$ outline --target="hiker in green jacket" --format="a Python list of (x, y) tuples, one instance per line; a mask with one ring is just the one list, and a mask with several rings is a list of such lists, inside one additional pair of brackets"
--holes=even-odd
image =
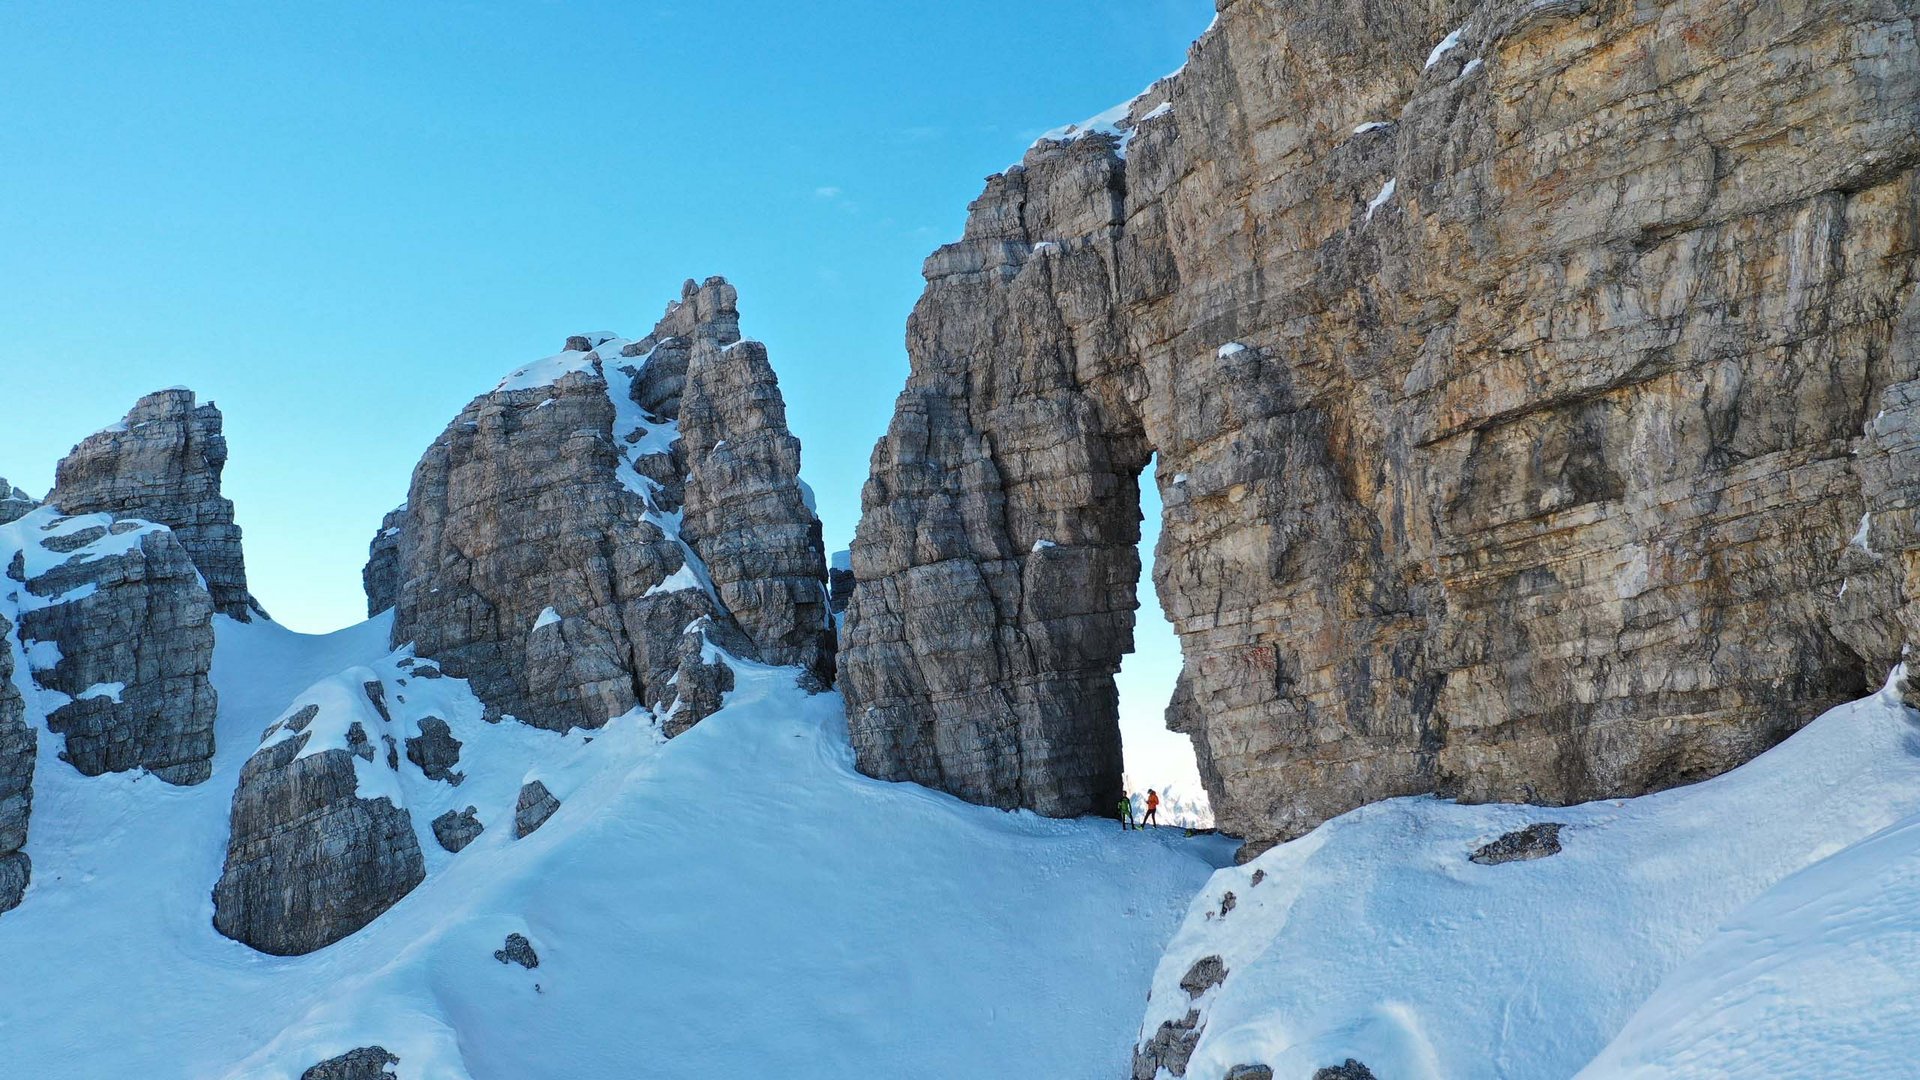
[(1118, 805), (1119, 816), (1123, 826), (1123, 831), (1134, 828), (1132, 801), (1130, 796), (1123, 794)]

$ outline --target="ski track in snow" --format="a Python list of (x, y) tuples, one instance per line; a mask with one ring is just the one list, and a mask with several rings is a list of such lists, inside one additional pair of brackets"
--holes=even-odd
[[(183, 789), (137, 773), (85, 779), (54, 757), (62, 740), (42, 730), (30, 841), (35, 877), (23, 905), (0, 920), (0, 947), (14, 992), (0, 1013), (7, 1075), (297, 1078), (306, 1067), (357, 1046), (380, 1044), (399, 1056), (406, 1080), (514, 1080), (743, 1075), (1092, 1078), (1121, 1075), (1152, 967), (1195, 890), (1231, 855), (1228, 840), (1121, 832), (1112, 821), (1064, 822), (982, 808), (912, 785), (881, 783), (854, 773), (838, 695), (800, 693), (792, 670), (742, 663), (726, 708), (667, 745), (610, 728), (566, 737), (501, 724), (506, 735), (569, 747), (553, 770), (576, 773), (556, 815), (527, 839), (513, 841), (510, 818), (483, 810), (486, 832), (457, 857), (433, 845), (421, 805), (413, 806), (430, 869), (426, 882), (361, 933), (304, 958), (270, 958), (214, 933), (210, 891), (221, 870), (233, 785), (264, 729), (310, 686), (358, 666), (385, 671), (390, 615), (328, 636), (302, 636), (272, 624), (217, 620), (218, 747), (213, 780)], [(428, 791), (451, 806), (518, 785), (520, 772), (494, 777), (470, 740), (459, 766), (470, 778), (457, 789), (407, 776), (406, 799)], [(491, 956), (511, 931), (526, 934), (541, 958), (537, 970), (502, 964)]]

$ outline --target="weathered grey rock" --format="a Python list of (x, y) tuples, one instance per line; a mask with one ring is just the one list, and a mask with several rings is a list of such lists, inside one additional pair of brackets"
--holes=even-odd
[(851, 569), (850, 552), (842, 551), (834, 554), (830, 561), (828, 572), (829, 599), (832, 612), (836, 615), (843, 613), (851, 599), (854, 583), (854, 577)]
[(60, 757), (88, 776), (144, 768), (170, 784), (197, 784), (211, 776), (217, 696), (208, 679), (214, 644), (212, 599), (176, 533), (147, 522), (93, 516), (79, 520), (41, 513), (16, 524), (49, 551), (67, 554), (66, 560), (23, 582), (28, 595), (55, 602), (25, 611), (18, 630), (22, 640), (54, 643), (60, 653), (57, 665), (33, 673), (39, 686), (70, 698), (47, 715), (48, 730), (65, 738)]
[(0, 616), (0, 914), (19, 905), (30, 878), (31, 862), (23, 849), (27, 838), (32, 799), (32, 783), (36, 760), (37, 734), (25, 718), (24, 703), (12, 680), (13, 668), (10, 640), (12, 625)]
[(761, 345), (740, 340), (734, 290), (723, 279), (688, 284), (649, 336), (633, 343), (601, 333), (568, 338), (569, 351), (518, 372), (467, 407), (432, 446), (414, 472), (408, 503), (384, 523), (366, 572), (370, 605), (394, 601), (396, 643), (410, 642), (470, 683), (491, 712), (550, 729), (594, 728), (641, 705), (665, 716), (675, 733), (716, 709), (731, 678), (715, 648), (745, 659), (802, 664), (830, 676), (833, 650), (819, 528), (797, 477), (799, 447), (787, 431), (780, 394)]
[(1319, 1068), (1313, 1075), (1313, 1080), (1376, 1080), (1374, 1074), (1362, 1063), (1349, 1057), (1342, 1065)]
[(401, 552), (400, 537), (405, 524), (408, 507), (403, 506), (386, 514), (382, 521), (380, 530), (369, 544), (369, 559), (363, 570), (363, 585), (367, 596), (368, 614), (370, 618), (393, 607), (397, 599), (401, 571), (400, 562)]
[(1136, 1047), (1132, 1065), (1133, 1080), (1156, 1080), (1162, 1069), (1176, 1077), (1185, 1077), (1187, 1066), (1204, 1030), (1197, 1010), (1189, 1010), (1180, 1021), (1164, 1021), (1147, 1042)]
[(514, 822), (516, 838), (524, 838), (541, 827), (561, 806), (560, 800), (551, 793), (541, 781), (535, 780), (523, 785), (517, 798)]
[(1244, 1064), (1233, 1066), (1225, 1075), (1225, 1080), (1273, 1080), (1274, 1075), (1272, 1069), (1266, 1065), (1254, 1064)]
[(37, 507), (39, 503), (23, 490), (8, 483), (4, 478), (0, 478), (0, 526), (16, 520)]
[(402, 1060), (379, 1045), (355, 1049), (310, 1067), (302, 1073), (301, 1080), (397, 1080), (397, 1074), (387, 1068), (398, 1063)]
[(1559, 835), (1564, 826), (1558, 823), (1536, 823), (1519, 830), (1512, 831), (1481, 847), (1470, 855), (1470, 861), (1484, 865), (1496, 865), (1510, 862), (1534, 860), (1557, 854), (1562, 850)]
[(219, 409), (212, 404), (197, 407), (192, 391), (177, 387), (141, 397), (122, 422), (82, 440), (57, 467), (55, 487), (46, 500), (68, 515), (99, 513), (153, 521), (171, 528), (203, 576), (217, 611), (243, 621), (263, 612), (248, 593), (240, 528), (235, 524), (233, 504), (221, 495), (221, 478), (228, 452)]
[(434, 819), (431, 824), (436, 839), (445, 850), (454, 853), (461, 851), (484, 831), (484, 827), (477, 817), (477, 807), (469, 806), (462, 811), (448, 810)]
[(215, 927), (224, 935), (273, 955), (300, 955), (322, 948), (362, 928), (425, 879), (424, 860), (408, 813), (384, 797), (370, 800), (358, 797), (354, 758), (371, 761), (376, 757), (372, 741), (358, 722), (359, 738), (348, 732), (347, 746), (298, 757), (314, 733), (310, 728), (321, 709), (310, 703), (269, 728), (263, 745), (243, 767), (232, 805), (230, 841), (225, 866), (214, 891)]
[(1198, 998), (1224, 981), (1228, 973), (1220, 956), (1210, 955), (1196, 961), (1182, 978), (1179, 985), (1191, 998)]
[(428, 716), (419, 721), (420, 735), (406, 739), (406, 756), (427, 778), (457, 785), (464, 779), (464, 774), (453, 768), (459, 763), (461, 742), (453, 737), (449, 726), (444, 719)]
[[(977, 801), (1061, 813), (1100, 812), (1118, 796), (1112, 671), (1130, 644), (1137, 478), (1152, 456), (1165, 512), (1154, 583), (1186, 657), (1168, 726), (1190, 734), (1220, 829), (1264, 846), (1368, 800), (1421, 792), (1555, 804), (1655, 790), (1730, 769), (1881, 678), (1920, 625), (1915, 573), (1920, 315), (1911, 227), (1920, 139), (1920, 55), (1903, 6), (1675, 0), (1572, 8), (1512, 0), (1391, 5), (1243, 0), (1226, 5), (1181, 72), (1136, 101), (1124, 160), (1106, 134), (1043, 142), (974, 202), (963, 240), (934, 253), (907, 338), (913, 370), (866, 487), (840, 668), (859, 765), (873, 775), (926, 782)], [(1459, 28), (1459, 45), (1425, 64), (1436, 43)]]
[(529, 970), (537, 968), (540, 962), (537, 954), (526, 937), (518, 933), (508, 933), (503, 948), (493, 953), (494, 958), (502, 964), (515, 963)]
[[(783, 398), (763, 344), (748, 339), (724, 345), (711, 334), (695, 338), (678, 416), (689, 470), (682, 537), (700, 553), (721, 603), (766, 663), (797, 665), (831, 677), (834, 647), (821, 526), (799, 477), (801, 443), (788, 432)], [(731, 310), (731, 286), (719, 285), (727, 294), (724, 306)]]

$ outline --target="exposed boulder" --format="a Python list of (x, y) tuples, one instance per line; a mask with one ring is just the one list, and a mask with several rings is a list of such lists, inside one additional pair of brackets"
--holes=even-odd
[(383, 913), (425, 878), (425, 864), (410, 816), (389, 790), (370, 796), (393, 766), (376, 751), (374, 735), (389, 726), (379, 702), (365, 691), (367, 669), (358, 669), (319, 683), (265, 733), (262, 745), (243, 767), (232, 805), (229, 845), (224, 869), (214, 892), (215, 926), (222, 934), (273, 955), (301, 955), (342, 939)]
[(437, 841), (448, 852), (457, 853), (462, 850), (484, 831), (484, 827), (478, 819), (476, 806), (468, 806), (463, 811), (448, 810), (433, 820), (431, 826)]
[(197, 407), (193, 391), (175, 387), (142, 397), (122, 421), (81, 441), (57, 467), (55, 486), (46, 501), (68, 515), (102, 513), (157, 522), (172, 530), (205, 580), (217, 611), (243, 621), (263, 612), (249, 595), (239, 527), (235, 524), (233, 504), (221, 495), (221, 479), (228, 452), (221, 413), (212, 403)]
[(1198, 998), (1213, 988), (1223, 983), (1228, 973), (1220, 956), (1211, 954), (1196, 961), (1180, 981), (1180, 986), (1191, 998)]
[(974, 202), (962, 241), (935, 252), (907, 335), (912, 372), (866, 484), (840, 668), (860, 767), (876, 777), (919, 780), (979, 802), (1059, 813), (1098, 812), (1119, 796), (1113, 671), (1131, 644), (1138, 478), (1153, 454), (1164, 511), (1154, 582), (1186, 657), (1168, 725), (1191, 736), (1220, 829), (1264, 846), (1369, 800), (1423, 792), (1557, 804), (1654, 790), (1720, 773), (1772, 745), (1826, 708), (1869, 691), (1920, 627), (1911, 599), (1920, 470), (1920, 308), (1911, 225), (1920, 137), (1911, 117), (1920, 64), (1907, 13), (1883, 5), (1725, 6), (1698, 0), (1587, 7), (1490, 0), (1454, 5), (1226, 4), (1181, 71), (1132, 102), (1119, 125), (1046, 137)]
[(1536, 823), (1503, 835), (1474, 851), (1469, 858), (1475, 864), (1494, 865), (1517, 861), (1535, 860), (1557, 854), (1561, 851), (1559, 835), (1564, 826), (1558, 823)]
[(517, 933), (509, 933), (506, 938), (503, 948), (495, 951), (492, 956), (502, 964), (516, 964), (528, 970), (537, 968), (540, 963), (538, 955), (524, 935)]
[(523, 784), (517, 801), (514, 820), (516, 838), (524, 838), (541, 827), (561, 806), (559, 799), (552, 794), (543, 782), (536, 780)]
[(1355, 1059), (1349, 1058), (1340, 1065), (1320, 1068), (1313, 1075), (1312, 1080), (1376, 1080), (1374, 1075), (1367, 1066)]
[(143, 768), (172, 784), (196, 784), (211, 776), (217, 696), (208, 679), (214, 644), (212, 600), (178, 535), (155, 523), (96, 514), (66, 518), (45, 506), (17, 520), (0, 535), (0, 559), (9, 559), (19, 617), (18, 635), (36, 661), (31, 676), (39, 687), (60, 696), (45, 720), (50, 731), (65, 738), (60, 757), (87, 776)]
[(398, 1063), (402, 1060), (379, 1045), (355, 1049), (311, 1066), (302, 1073), (301, 1080), (397, 1080), (397, 1074), (387, 1068)]
[(562, 353), (519, 369), (462, 411), (416, 467), (407, 504), (384, 523), (366, 573), (370, 606), (394, 597), (396, 643), (410, 642), (471, 684), (492, 713), (556, 731), (597, 727), (638, 707), (671, 716), (680, 730), (718, 706), (720, 649), (744, 659), (803, 664), (830, 676), (833, 652), (819, 526), (797, 474), (798, 453), (763, 346), (740, 340), (734, 290), (721, 278), (687, 286), (650, 335), (635, 342), (602, 333), (572, 336)]
[(421, 734), (406, 739), (406, 757), (428, 778), (458, 785), (464, 776), (453, 768), (459, 763), (461, 742), (453, 737), (447, 722), (441, 718), (429, 716), (422, 719), (418, 725)]
[(1271, 1068), (1265, 1065), (1255, 1064), (1243, 1064), (1232, 1067), (1225, 1075), (1225, 1080), (1273, 1080), (1274, 1074)]

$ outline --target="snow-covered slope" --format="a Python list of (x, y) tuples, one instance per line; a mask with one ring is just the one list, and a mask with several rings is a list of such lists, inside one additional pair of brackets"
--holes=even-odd
[[(1688, 788), (1570, 808), (1456, 804), (1422, 797), (1365, 806), (1214, 878), (1197, 899), (1156, 974), (1142, 1041), (1179, 1032), (1191, 1009), (1200, 1035), (1184, 1074), (1191, 1080), (1218, 1080), (1237, 1065), (1269, 1065), (1276, 1077), (1303, 1077), (1354, 1058), (1383, 1080), (1730, 1077), (1913, 1077), (1920, 1049), (1920, 719), (1890, 690), (1829, 712), (1788, 741), (1738, 770)], [(1561, 852), (1534, 860), (1480, 866), (1468, 856), (1500, 836), (1538, 822), (1561, 822)], [(1206, 958), (1218, 957), (1226, 975), (1213, 983)]]
[[(36, 870), (25, 904), (0, 920), (6, 989), (0, 1027), (7, 1076), (296, 1077), (312, 1063), (376, 1043), (399, 1056), (404, 1080), (757, 1076), (1111, 1077), (1124, 1071), (1129, 1031), (1155, 960), (1191, 896), (1229, 851), (1224, 842), (980, 809), (916, 787), (875, 782), (853, 772), (837, 695), (804, 695), (792, 670), (743, 664), (726, 708), (665, 745), (636, 718), (570, 737), (500, 725), (500, 739), (546, 741), (523, 755), (504, 743), (462, 760), (463, 769), (508, 768), (433, 797), (456, 803), (509, 791), (536, 755), (568, 785), (560, 811), (525, 840), (493, 827), (458, 855), (433, 852), (429, 878), (362, 932), (304, 958), (268, 957), (213, 932), (210, 890), (220, 872), (235, 777), (265, 728), (306, 690), (356, 666), (385, 671), (387, 619), (319, 638), (219, 618), (213, 678), (221, 697), (214, 779), (193, 788), (170, 787), (139, 773), (84, 779), (54, 756), (61, 740), (42, 734), (30, 850)], [(533, 970), (495, 960), (508, 933), (524, 934), (540, 958)], [(455, 701), (442, 703), (460, 738), (475, 735)]]

